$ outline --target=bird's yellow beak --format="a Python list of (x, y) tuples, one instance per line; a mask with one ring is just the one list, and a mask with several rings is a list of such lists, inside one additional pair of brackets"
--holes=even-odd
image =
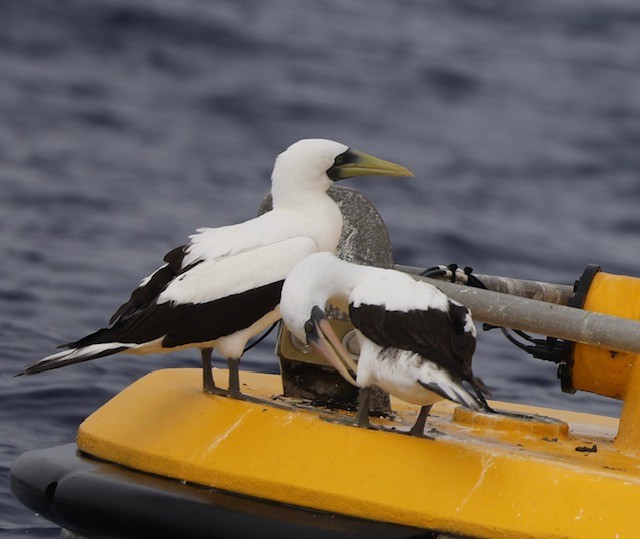
[(351, 356), (335, 333), (328, 320), (324, 312), (316, 305), (312, 310), (311, 317), (305, 327), (307, 342), (312, 348), (341, 374), (346, 381), (357, 387), (358, 386), (348, 369), (356, 373), (357, 367)]
[(337, 157), (334, 164), (327, 172), (328, 176), (334, 181), (338, 181), (356, 176), (380, 176), (403, 177), (414, 177), (413, 173), (405, 167), (367, 154), (350, 148), (347, 151)]

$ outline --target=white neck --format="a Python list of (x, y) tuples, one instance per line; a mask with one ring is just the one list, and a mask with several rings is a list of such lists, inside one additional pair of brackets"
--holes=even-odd
[(342, 230), (343, 220), (341, 211), (337, 204), (326, 192), (333, 183), (324, 172), (311, 172), (309, 167), (298, 165), (297, 161), (277, 159), (272, 176), (272, 187), (271, 191), (274, 211), (291, 211), (291, 218), (303, 224), (303, 228), (308, 236), (316, 241), (319, 251), (335, 252)]
[(341, 260), (329, 253), (317, 253), (308, 257), (301, 262), (289, 273), (283, 289), (281, 307), (283, 318), (288, 327), (295, 333), (298, 338), (305, 338), (303, 329), (304, 323), (309, 317), (312, 308), (317, 305), (324, 310), (327, 300), (342, 310), (348, 310), (349, 297), (354, 288), (364, 279), (372, 273), (386, 271), (379, 268), (351, 264)]
[(309, 200), (330, 198), (326, 193), (333, 183), (324, 172), (320, 173), (314, 173), (304, 167), (295, 167), (293, 163), (288, 165), (277, 162), (272, 174), (272, 184), (271, 191), (273, 199), (273, 209), (282, 209), (307, 205)]

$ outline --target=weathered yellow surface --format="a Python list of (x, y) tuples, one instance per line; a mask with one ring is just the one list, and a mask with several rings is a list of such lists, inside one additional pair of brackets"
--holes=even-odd
[[(638, 355), (630, 352), (614, 352), (601, 348), (578, 343), (574, 347), (572, 374), (572, 384), (577, 389), (619, 399), (625, 399), (629, 388), (634, 387), (629, 384), (630, 374), (634, 364), (638, 361)], [(626, 276), (598, 272), (592, 282), (583, 307), (586, 310), (640, 321), (640, 279)]]
[[(297, 408), (284, 399), (271, 400), (271, 395), (281, 394), (280, 377), (242, 372), (243, 392), (266, 399), (261, 404), (202, 394), (200, 369), (172, 369), (155, 372), (136, 382), (88, 418), (79, 428), (78, 447), (91, 455), (143, 471), (270, 500), (376, 520), (387, 521), (480, 537), (600, 537), (619, 538), (640, 536), (640, 459), (616, 453), (611, 439), (617, 429), (616, 419), (495, 403), (496, 408), (551, 415), (557, 420), (530, 421), (511, 416), (502, 419), (459, 409), (448, 402), (436, 405), (425, 432), (436, 439), (410, 437), (398, 432), (359, 429), (343, 422), (353, 414)], [(395, 420), (380, 420), (377, 424), (406, 431), (414, 421), (417, 409), (394, 402)], [(215, 371), (216, 380), (226, 380), (226, 371)], [(596, 444), (597, 452), (575, 451)]]

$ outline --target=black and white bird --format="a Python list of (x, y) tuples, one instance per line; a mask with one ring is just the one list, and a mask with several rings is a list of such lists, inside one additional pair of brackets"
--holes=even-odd
[[(281, 311), (283, 321), (295, 336), (315, 349), (350, 382), (361, 389), (357, 420), (358, 426), (368, 426), (370, 387), (377, 386), (404, 401), (422, 406), (418, 419), (410, 432), (418, 435), (422, 433), (432, 404), (445, 398), (472, 409), (489, 409), (483, 394), (484, 384), (472, 374), (471, 361), (476, 345), (476, 331), (468, 308), (449, 298), (435, 287), (399, 271), (358, 265), (343, 261), (330, 253), (324, 252), (310, 255), (296, 265), (287, 276), (282, 290)], [(327, 301), (349, 315), (360, 345), (360, 354), (357, 364), (333, 331), (324, 312)], [(462, 384), (463, 380), (472, 387), (472, 394)], [(350, 370), (358, 374), (353, 379)]]
[(335, 251), (342, 230), (342, 215), (338, 206), (326, 192), (336, 181), (361, 175), (414, 176), (407, 168), (368, 155), (333, 141), (321, 139), (304, 139), (293, 144), (277, 157), (272, 174), (273, 210), (253, 219), (231, 226), (198, 229), (187, 244), (172, 250), (164, 258), (165, 264), (145, 279), (111, 318), (110, 326), (63, 346), (67, 349), (30, 364), (21, 374), (32, 374), (117, 353), (142, 354), (170, 352), (187, 348), (200, 348), (203, 371), (203, 385), (206, 392), (225, 393), (215, 386), (211, 369), (211, 356), (214, 348), (227, 359), (229, 366), (229, 394), (240, 396), (238, 365), (248, 340), (263, 331), (280, 318), (278, 305), (283, 282), (290, 269), (305, 256), (318, 251)]

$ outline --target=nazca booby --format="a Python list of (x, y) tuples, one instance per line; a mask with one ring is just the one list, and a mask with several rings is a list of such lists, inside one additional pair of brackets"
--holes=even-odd
[(200, 348), (204, 390), (213, 393), (225, 393), (215, 386), (211, 369), (211, 356), (214, 348), (229, 361), (229, 394), (240, 396), (238, 364), (248, 340), (263, 331), (280, 318), (278, 305), (284, 278), (297, 261), (316, 251), (335, 251), (342, 230), (342, 216), (337, 204), (325, 193), (335, 181), (362, 175), (413, 176), (405, 167), (379, 159), (336, 142), (322, 139), (304, 139), (293, 144), (277, 157), (272, 174), (273, 210), (258, 217), (232, 226), (198, 229), (185, 245), (172, 250), (164, 257), (165, 264), (145, 279), (111, 318), (109, 326), (65, 346), (67, 350), (46, 357), (26, 367), (20, 374), (32, 374), (117, 353), (142, 354), (168, 352), (189, 348)]
[[(422, 434), (431, 405), (444, 398), (473, 409), (490, 410), (482, 393), (485, 385), (472, 374), (471, 361), (476, 345), (476, 331), (468, 308), (450, 299), (435, 287), (399, 271), (359, 265), (340, 260), (331, 253), (321, 252), (306, 257), (289, 272), (283, 287), (280, 307), (282, 319), (294, 336), (312, 347), (342, 374), (347, 381), (360, 388), (357, 422), (359, 426), (368, 426), (370, 388), (375, 385), (404, 401), (423, 406), (410, 433), (418, 435)], [(324, 311), (327, 301), (348, 314), (355, 329), (361, 352), (356, 364), (330, 325)], [(473, 390), (473, 395), (461, 384), (465, 380)], [(354, 380), (349, 369), (357, 374)]]

